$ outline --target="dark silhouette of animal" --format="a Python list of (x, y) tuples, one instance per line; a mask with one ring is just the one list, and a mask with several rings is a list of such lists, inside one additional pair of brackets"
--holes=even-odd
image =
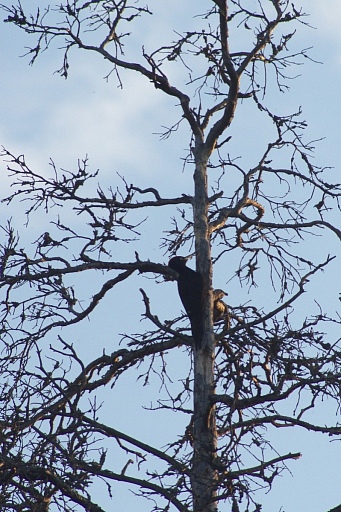
[(178, 273), (178, 290), (180, 298), (190, 321), (194, 344), (196, 347), (200, 349), (203, 335), (203, 326), (204, 292), (203, 279), (202, 275), (186, 266), (188, 258), (180, 256), (174, 256), (169, 262), (168, 266)]

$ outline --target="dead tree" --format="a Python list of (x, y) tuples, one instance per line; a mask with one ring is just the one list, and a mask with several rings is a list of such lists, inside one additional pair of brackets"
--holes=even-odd
[[(174, 196), (152, 187), (144, 188), (113, 176), (113, 187), (106, 191), (97, 185), (98, 172), (91, 172), (87, 160), (80, 161), (77, 169), (59, 170), (52, 162), (50, 175), (31, 168), (29, 158), (3, 150), (14, 192), (2, 200), (6, 209), (25, 203), (28, 222), (33, 223), (41, 211), (49, 216), (51, 229), (44, 231), (23, 247), (16, 224), (4, 223), (1, 262), (1, 408), (0, 502), (2, 510), (83, 510), (98, 512), (106, 509), (92, 491), (91, 482), (105, 482), (110, 497), (113, 483), (124, 483), (152, 501), (151, 510), (216, 512), (225, 501), (230, 511), (261, 510), (253, 487), (268, 488), (290, 460), (300, 457), (300, 453), (274, 453), (271, 439), (264, 436), (265, 429), (295, 426), (333, 436), (341, 433), (339, 424), (315, 424), (309, 413), (324, 396), (340, 405), (341, 360), (338, 340), (325, 335), (325, 326), (338, 324), (340, 320), (320, 311), (291, 320), (291, 313), (316, 275), (327, 268), (334, 255), (327, 255), (323, 261), (305, 257), (297, 245), (316, 232), (341, 238), (334, 215), (338, 210), (341, 190), (331, 174), (311, 162), (312, 145), (302, 135), (306, 126), (300, 112), (275, 114), (267, 102), (268, 87), (285, 92), (290, 65), (308, 57), (307, 50), (291, 51), (296, 28), (305, 20), (304, 13), (288, 1), (270, 0), (258, 3), (253, 12), (239, 0), (215, 0), (200, 2), (188, 16), (192, 29), (174, 33), (175, 40), (158, 42), (158, 47), (132, 51), (135, 27), (144, 22), (148, 31), (168, 14), (164, 1), (149, 9), (138, 2), (93, 0), (89, 2), (63, 1), (56, 7), (29, 12), (21, 5), (1, 7), (6, 19), (35, 41), (27, 52), (32, 64), (50, 45), (64, 46), (60, 76), (67, 78), (70, 71), (70, 55), (76, 51), (91, 52), (107, 62), (120, 85), (123, 69), (176, 101), (180, 119), (162, 135), (169, 136), (182, 123), (187, 123), (189, 147), (185, 165), (194, 171), (193, 189)], [(151, 408), (175, 411), (188, 418), (187, 427), (174, 435), (166, 450), (115, 428), (115, 422), (102, 419), (110, 408), (110, 397), (129, 369), (139, 368), (145, 384), (158, 374), (165, 394)], [(140, 282), (144, 275), (157, 277), (159, 289), (178, 276), (165, 263), (175, 254), (196, 256), (196, 269), (203, 277), (205, 298), (203, 340), (197, 348), (193, 346), (186, 316), (162, 320), (156, 313), (157, 307)], [(74, 328), (92, 320), (98, 308), (115, 294), (120, 302), (120, 288), (128, 283), (141, 290), (146, 331), (136, 332), (137, 326), (112, 342), (101, 341), (97, 355), (89, 363), (74, 338)], [(273, 286), (274, 306), (270, 308), (239, 301), (229, 292), (226, 310), (214, 326), (212, 283), (213, 269), (226, 281), (230, 276), (241, 290), (267, 285), (258, 281), (259, 267)], [(273, 127), (273, 139), (259, 142), (252, 167), (238, 163), (233, 128), (234, 116), (245, 107)], [(168, 231), (160, 230), (160, 261), (150, 261), (135, 249), (149, 230), (142, 225), (146, 210), (170, 211)], [(173, 351), (192, 362), (180, 389), (167, 382)], [(186, 79), (180, 87), (172, 77), (175, 66)], [(116, 451), (127, 455), (118, 470)], [(128, 301), (126, 314), (128, 318), (137, 307)], [(109, 353), (103, 353), (103, 345), (113, 347)], [(237, 28), (241, 35), (230, 41)], [(132, 241), (133, 251), (124, 249)]]

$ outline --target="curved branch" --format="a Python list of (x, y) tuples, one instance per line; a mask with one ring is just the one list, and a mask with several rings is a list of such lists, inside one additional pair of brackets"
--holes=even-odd
[[(50, 268), (46, 271), (38, 272), (35, 274), (26, 274), (17, 276), (9, 275), (2, 275), (0, 278), (0, 287), (19, 283), (39, 281), (47, 278), (86, 271), (93, 270), (122, 270), (126, 271), (127, 275), (136, 271), (143, 273), (149, 272), (173, 277), (174, 273), (168, 266), (148, 261), (143, 261), (139, 260), (132, 263), (108, 262), (104, 262), (88, 259), (90, 260), (78, 265), (65, 267), (61, 269), (55, 268), (56, 269)], [(32, 265), (39, 262), (29, 261)]]
[[(150, 304), (149, 299), (145, 291), (141, 288), (140, 287), (140, 291), (143, 297), (143, 301), (145, 305), (146, 312), (145, 313), (146, 318), (147, 318), (152, 321), (153, 324), (163, 331), (168, 333), (172, 335), (173, 336), (179, 336), (179, 332), (173, 330), (163, 324), (158, 318), (158, 317), (152, 314), (150, 308)], [(183, 338), (183, 343), (190, 344), (188, 345), (192, 346), (192, 338), (185, 336), (184, 336), (180, 334), (180, 338)]]
[(135, 71), (148, 78), (154, 84), (155, 88), (160, 89), (168, 95), (175, 97), (180, 101), (184, 116), (188, 122), (193, 132), (196, 137), (202, 138), (202, 132), (200, 127), (196, 120), (194, 115), (189, 106), (190, 102), (189, 97), (174, 86), (170, 85), (168, 79), (165, 75), (157, 73), (156, 68), (150, 71), (140, 64), (121, 60), (105, 50), (103, 43), (100, 47), (84, 44), (80, 38), (71, 32), (67, 33), (79, 47), (79, 48), (101, 54), (104, 58), (113, 64), (118, 67)]
[[(0, 461), (6, 464), (5, 469), (12, 469), (12, 476), (18, 476), (30, 482), (41, 481), (50, 482), (66, 496), (83, 507), (87, 512), (105, 512), (102, 508), (95, 504), (89, 499), (73, 489), (68, 485), (52, 470), (38, 465), (26, 464), (24, 463), (20, 464), (17, 460), (13, 461), (7, 457), (0, 456)], [(188, 512), (188, 508), (181, 503), (176, 497), (174, 492), (170, 489), (164, 488), (149, 481), (127, 476), (128, 475), (115, 473), (111, 471), (90, 465), (82, 461), (78, 461), (78, 467), (92, 474), (112, 480), (130, 483), (152, 491), (162, 496), (176, 507), (179, 512)]]
[[(307, 228), (316, 226), (319, 227), (325, 227), (331, 230), (339, 239), (341, 242), (341, 230), (326, 221), (320, 220), (314, 220), (316, 221), (294, 223), (296, 224), (290, 223), (279, 224), (275, 223), (263, 222), (254, 223), (261, 229), (264, 228), (287, 229), (291, 229), (295, 230)], [(253, 221), (243, 216), (239, 216), (242, 220), (246, 220), (252, 224), (253, 224)]]
[(98, 422), (86, 416), (82, 416), (82, 420), (87, 424), (91, 426), (97, 430), (95, 431), (103, 432), (106, 436), (111, 437), (118, 438), (129, 443), (162, 460), (163, 460), (169, 464), (169, 466), (174, 468), (182, 474), (186, 474), (189, 475), (190, 471), (186, 466), (164, 452), (157, 449), (152, 446), (141, 441), (128, 435), (113, 428)]
[[(65, 406), (70, 401), (72, 397), (77, 396), (82, 392), (91, 391), (110, 382), (118, 373), (118, 371), (132, 366), (142, 361), (145, 357), (163, 352), (179, 345), (184, 342), (177, 337), (168, 341), (146, 345), (140, 349), (130, 351), (125, 349), (116, 351), (110, 355), (104, 355), (94, 360), (85, 367), (75, 379), (60, 390), (59, 395), (50, 400), (52, 403), (43, 407), (39, 406), (39, 410), (33, 408), (31, 416), (27, 419), (19, 420), (15, 427), (18, 431), (26, 429), (51, 414), (55, 414)], [(91, 381), (95, 371), (101, 370), (108, 366), (108, 370), (103, 377), (99, 377), (97, 380)], [(1, 427), (12, 429), (11, 425), (1, 422)]]
[(277, 390), (271, 393), (264, 395), (260, 395), (248, 398), (238, 399), (237, 400), (233, 397), (228, 395), (212, 395), (211, 399), (213, 404), (221, 403), (230, 406), (237, 410), (241, 410), (268, 402), (272, 403), (281, 401), (286, 399), (296, 391), (301, 390), (306, 386), (310, 386), (315, 384), (324, 383), (331, 381), (337, 381), (341, 379), (341, 374), (337, 374), (330, 377), (325, 376), (313, 378), (303, 379), (289, 387), (284, 391)]
[(52, 484), (64, 495), (71, 499), (74, 502), (80, 505), (88, 512), (106, 512), (101, 507), (94, 503), (93, 503), (91, 499), (83, 496), (69, 485), (67, 485), (63, 479), (53, 470), (41, 466), (18, 461), (16, 457), (15, 461), (6, 456), (0, 455), (0, 466), (2, 466), (2, 471), (9, 471), (12, 478), (16, 476), (28, 481), (30, 483), (38, 481), (48, 482)]
[(265, 462), (263, 462), (257, 466), (252, 467), (250, 468), (246, 468), (241, 470), (228, 472), (227, 475), (232, 478), (237, 478), (243, 475), (249, 475), (263, 472), (267, 468), (285, 460), (292, 459), (298, 459), (303, 455), (298, 452), (296, 453), (289, 453), (285, 455), (279, 456), (275, 458)]
[[(210, 233), (215, 231), (224, 227), (229, 218), (238, 218), (245, 221), (245, 225), (238, 230), (238, 244), (241, 245), (241, 234), (247, 230), (251, 225), (258, 225), (261, 219), (265, 212), (264, 208), (258, 201), (248, 198), (242, 198), (235, 207), (231, 208), (221, 208), (218, 216), (216, 220), (211, 222), (209, 226)], [(257, 215), (255, 219), (253, 219), (250, 223), (250, 219), (241, 213), (243, 209), (250, 206), (254, 207), (257, 211)]]
[(256, 425), (262, 425), (268, 423), (272, 424), (275, 428), (283, 428), (295, 426), (299, 426), (307, 430), (317, 432), (326, 433), (331, 436), (341, 434), (341, 425), (336, 427), (327, 427), (323, 426), (315, 425), (309, 422), (304, 421), (289, 416), (278, 414), (273, 415), (264, 417), (259, 417), (248, 420), (242, 421), (235, 423), (230, 427), (220, 430), (218, 434), (222, 435), (228, 432), (232, 429), (235, 429), (252, 427)]
[[(238, 325), (228, 330), (228, 334), (232, 334), (243, 329), (247, 330), (257, 325), (262, 324), (271, 318), (275, 316), (280, 312), (286, 309), (293, 303), (305, 292), (304, 285), (309, 281), (309, 277), (313, 275), (318, 271), (323, 269), (327, 265), (337, 257), (335, 256), (331, 257), (329, 255), (326, 261), (318, 265), (312, 270), (303, 276), (300, 281), (298, 285), (298, 291), (291, 297), (286, 301), (276, 308), (268, 313), (253, 321), (246, 323), (238, 323)], [(223, 332), (216, 336), (216, 340), (219, 340), (226, 336), (226, 332)]]

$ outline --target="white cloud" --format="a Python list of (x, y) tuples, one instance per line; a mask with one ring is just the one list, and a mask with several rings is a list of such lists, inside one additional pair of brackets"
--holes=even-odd
[(299, 3), (310, 16), (305, 20), (316, 29), (313, 37), (314, 43), (314, 47), (321, 47), (321, 56), (324, 62), (328, 59), (332, 62), (341, 62), (341, 33), (340, 29), (341, 17), (341, 4), (340, 0), (329, 0), (322, 5), (321, 0), (301, 0)]

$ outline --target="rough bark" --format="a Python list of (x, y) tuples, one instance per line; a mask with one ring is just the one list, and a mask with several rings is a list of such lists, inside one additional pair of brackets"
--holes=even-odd
[(193, 205), (197, 262), (197, 270), (202, 273), (204, 279), (205, 297), (204, 326), (204, 338), (198, 351), (193, 346), (194, 368), (194, 417), (193, 421), (194, 433), (192, 479), (192, 486), (194, 506), (194, 512), (214, 512), (218, 509), (214, 499), (216, 493), (216, 484), (217, 474), (214, 464), (217, 446), (217, 437), (215, 417), (215, 407), (212, 403), (211, 397), (214, 392), (214, 343), (212, 309), (212, 294), (211, 290), (212, 274), (209, 234), (207, 218), (208, 201), (207, 190), (207, 164), (209, 155), (207, 150), (201, 141), (197, 144), (195, 155), (196, 165), (194, 177), (195, 189), (195, 196)]

